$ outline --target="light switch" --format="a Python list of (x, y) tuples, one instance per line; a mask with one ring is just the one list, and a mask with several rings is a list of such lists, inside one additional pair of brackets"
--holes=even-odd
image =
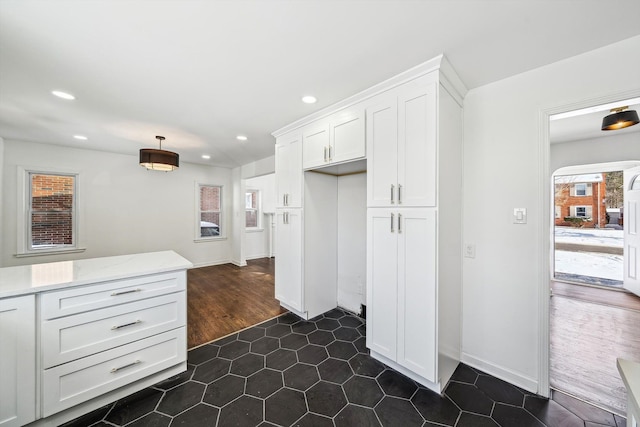
[(526, 224), (527, 222), (527, 215), (526, 208), (514, 208), (513, 217), (513, 223), (516, 224)]
[(469, 258), (475, 258), (475, 249), (476, 249), (474, 244), (465, 244), (464, 249), (464, 257)]

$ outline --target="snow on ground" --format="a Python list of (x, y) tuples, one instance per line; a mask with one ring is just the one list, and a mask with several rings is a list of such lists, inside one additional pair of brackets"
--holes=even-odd
[(555, 250), (555, 272), (602, 278), (621, 281), (623, 280), (623, 256), (610, 254), (582, 252), (574, 252)]
[(623, 230), (605, 229), (585, 228), (563, 227), (557, 226), (555, 229), (555, 242), (591, 245), (598, 245), (618, 247), (623, 247)]

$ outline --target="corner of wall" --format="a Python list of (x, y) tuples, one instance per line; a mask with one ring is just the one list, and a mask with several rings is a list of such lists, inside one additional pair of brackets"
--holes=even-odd
[[(6, 206), (6, 204), (2, 202), (0, 209), (0, 267), (4, 267), (4, 247), (1, 242), (5, 241), (4, 237), (4, 232), (3, 211), (2, 207)], [(3, 199), (3, 185), (4, 163), (4, 139), (0, 136), (0, 201), (4, 200)]]

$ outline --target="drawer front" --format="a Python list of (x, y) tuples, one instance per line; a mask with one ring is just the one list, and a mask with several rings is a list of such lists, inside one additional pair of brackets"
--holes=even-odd
[(186, 292), (179, 292), (144, 300), (42, 322), (41, 335), (43, 354), (43, 368), (48, 368), (122, 345), (186, 325)]
[(41, 297), (41, 313), (44, 320), (75, 314), (152, 297), (180, 291), (186, 290), (186, 270), (167, 273), (157, 274), (107, 282), (85, 286), (80, 286), (68, 289), (43, 293)]
[(183, 327), (117, 348), (49, 369), (44, 370), (42, 380), (43, 398), (42, 402), (43, 418), (48, 416), (163, 370), (186, 361), (186, 328)]

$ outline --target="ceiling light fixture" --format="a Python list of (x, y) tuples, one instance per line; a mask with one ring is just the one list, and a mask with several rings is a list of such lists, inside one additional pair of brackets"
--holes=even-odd
[(71, 94), (61, 91), (54, 90), (54, 91), (50, 92), (54, 95), (60, 98), (68, 100), (74, 100), (75, 98), (75, 96)]
[(88, 140), (88, 137), (81, 135), (74, 135), (74, 138), (78, 140)]
[(237, 140), (242, 141), (246, 141), (248, 139), (247, 136), (242, 135), (238, 135), (236, 138)]
[(313, 96), (304, 96), (303, 98), (302, 96), (302, 101), (307, 104), (312, 104), (317, 102), (317, 99)]
[(179, 155), (174, 152), (163, 150), (161, 144), (166, 138), (162, 136), (156, 136), (159, 142), (159, 149), (140, 149), (139, 161), (141, 166), (145, 167), (148, 170), (155, 170), (168, 172), (177, 169), (179, 166)]
[(201, 156), (202, 158), (203, 159), (207, 160), (211, 158), (211, 156), (209, 155), (205, 155), (207, 154)]
[(602, 131), (617, 130), (638, 124), (640, 122), (638, 114), (635, 110), (627, 110), (629, 106), (621, 106), (623, 107), (614, 108), (609, 111), (612, 113), (604, 117), (601, 128)]

